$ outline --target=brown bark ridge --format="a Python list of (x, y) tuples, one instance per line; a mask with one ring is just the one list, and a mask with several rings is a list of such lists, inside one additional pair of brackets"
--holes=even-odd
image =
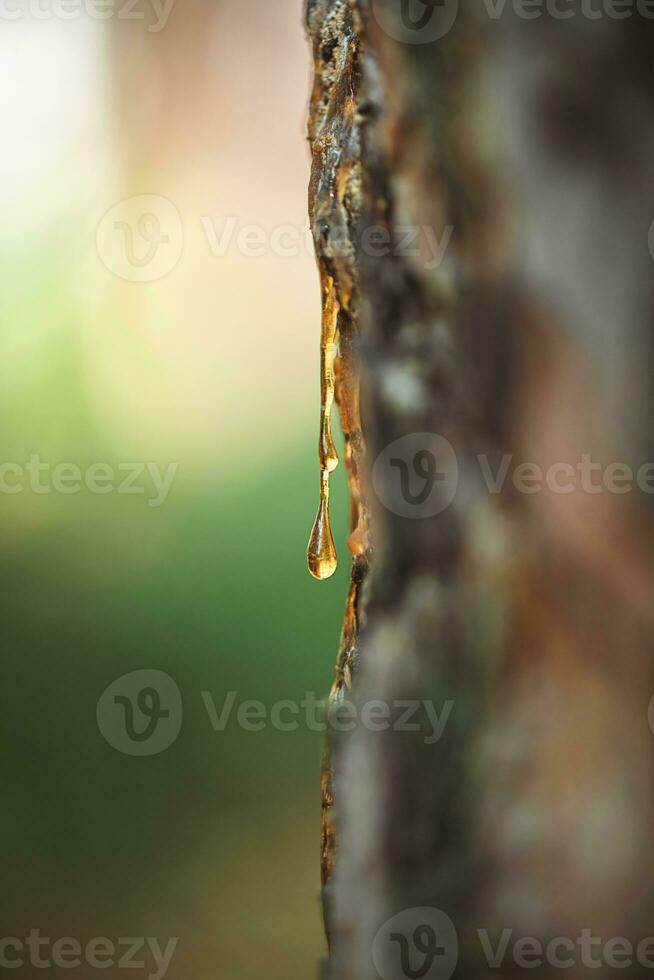
[[(316, 66), (310, 128), (313, 156), (310, 209), (321, 275), (337, 293), (340, 336), (340, 396), (354, 506), (354, 573), (333, 697), (352, 696), (361, 713), (378, 701), (390, 711), (391, 726), (363, 724), (334, 738), (325, 778), (324, 874), (330, 952), (325, 974), (331, 980), (523, 976), (522, 940), (537, 944), (535, 976), (561, 976), (560, 961), (572, 959), (573, 976), (609, 976), (617, 964), (614, 940), (623, 941), (622, 975), (649, 975), (637, 949), (652, 927), (653, 745), (647, 710), (654, 690), (652, 505), (649, 492), (607, 490), (606, 474), (635, 474), (652, 456), (652, 391), (647, 368), (652, 333), (652, 173), (654, 169), (654, 22), (641, 17), (591, 19), (574, 3), (572, 19), (525, 19), (507, 4), (495, 19), (488, 7), (406, 0), (310, 0), (306, 13)], [(431, 472), (433, 487), (426, 509), (417, 500)], [(407, 703), (419, 705), (411, 725), (399, 723)], [(507, 931), (511, 936), (495, 968), (491, 960)], [(436, 732), (426, 702), (445, 724)], [(362, 425), (358, 424), (357, 374), (361, 385)], [(433, 241), (448, 245), (435, 262)], [(572, 471), (571, 492), (559, 492)], [(602, 942), (583, 945), (587, 932)]]
[[(335, 392), (345, 443), (345, 457), (352, 508), (349, 547), (353, 557), (352, 575), (338, 657), (335, 681), (330, 696), (332, 704), (340, 702), (350, 689), (358, 655), (358, 618), (359, 596), (367, 565), (367, 515), (360, 498), (359, 475), (363, 449), (359, 411), (358, 346), (358, 278), (356, 232), (361, 210), (361, 148), (359, 19), (357, 9), (346, 2), (316, 0), (307, 4), (306, 18), (313, 49), (315, 70), (309, 122), (309, 136), (312, 158), (309, 209), (321, 283), (323, 319), (335, 316), (338, 351), (334, 364)], [(326, 932), (330, 935), (330, 886), (335, 853), (333, 782), (335, 758), (327, 745), (322, 777), (323, 814), (321, 858)]]

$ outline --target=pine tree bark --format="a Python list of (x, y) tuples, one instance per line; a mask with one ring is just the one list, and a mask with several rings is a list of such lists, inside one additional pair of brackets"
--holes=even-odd
[[(636, 946), (652, 933), (653, 737), (647, 720), (654, 679), (651, 651), (654, 627), (651, 493), (634, 476), (652, 456), (652, 388), (646, 367), (652, 336), (651, 174), (654, 166), (653, 20), (584, 17), (524, 19), (508, 8), (494, 21), (485, 8), (438, 4), (435, 40), (413, 43), (397, 0), (308, 0), (307, 18), (316, 67), (310, 129), (314, 161), (310, 208), (319, 262), (335, 282), (341, 308), (345, 427), (359, 543), (333, 698), (388, 705), (395, 723), (405, 702), (422, 704), (418, 730), (357, 728), (334, 736), (324, 783), (326, 818), (323, 852), (330, 980), (397, 980), (401, 943), (384, 934), (385, 922), (410, 909), (407, 945), (418, 940), (422, 908), (438, 909), (454, 929), (427, 978), (489, 976), (482, 930), (495, 948), (504, 929), (513, 939), (565, 940), (535, 974), (557, 977), (570, 942), (575, 945), (574, 976), (610, 974), (612, 962), (596, 947), (600, 968), (592, 968), (579, 940), (585, 929), (606, 940), (622, 936)], [(396, 443), (433, 452), (443, 479), (439, 512), (416, 520), (397, 500), (400, 466), (383, 466), (386, 450)], [(606, 490), (617, 464), (634, 475), (633, 492)], [(347, 420), (355, 374), (361, 385), (361, 427)], [(499, 972), (504, 978), (525, 974), (510, 946)], [(423, 711), (427, 701), (446, 723), (437, 741)], [(635, 953), (625, 975), (644, 975)], [(503, 486), (491, 484), (509, 459)], [(447, 246), (435, 265), (433, 241)], [(559, 491), (573, 469), (573, 491)], [(418, 235), (407, 248), (407, 228)]]

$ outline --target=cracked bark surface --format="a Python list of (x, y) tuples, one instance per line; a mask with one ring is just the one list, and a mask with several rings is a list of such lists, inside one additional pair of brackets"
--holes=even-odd
[[(324, 777), (323, 873), (330, 952), (325, 974), (332, 980), (396, 980), (396, 945), (373, 942), (388, 918), (405, 909), (440, 908), (455, 925), (459, 949), (452, 971), (426, 975), (472, 978), (489, 975), (477, 931), (549, 940), (583, 932), (638, 941), (652, 933), (652, 742), (647, 705), (654, 691), (652, 505), (647, 494), (518, 492), (510, 480), (499, 493), (489, 493), (477, 457), (497, 474), (504, 456), (547, 469), (584, 458), (638, 466), (652, 457), (652, 396), (647, 367), (652, 336), (651, 175), (654, 164), (654, 24), (646, 20), (524, 21), (509, 12), (493, 23), (479, 10), (460, 10), (453, 28), (433, 44), (401, 43), (387, 31), (400, 9), (392, 0), (309, 0), (307, 18), (316, 68), (309, 129), (313, 155), (310, 211), (321, 275), (337, 292), (341, 346), (339, 405), (344, 424), (353, 507), (353, 577), (332, 698), (351, 692), (358, 703), (421, 700), (454, 705), (441, 740), (427, 745), (424, 732), (371, 731), (362, 726), (333, 743)], [(430, 519), (413, 520), (383, 508), (371, 484), (372, 465), (386, 446), (413, 433), (438, 433), (452, 445), (458, 462), (458, 490), (452, 503)], [(405, 255), (397, 237), (405, 226), (453, 232), (444, 261), (434, 270), (422, 254)], [(363, 245), (365, 231), (383, 227), (391, 245), (384, 256)], [(509, 956), (499, 972), (507, 978), (525, 973)], [(576, 961), (575, 976), (612, 972)], [(560, 970), (546, 961), (536, 976), (559, 976)], [(358, 424), (358, 377), (361, 385), (362, 425)]]
[[(358, 611), (361, 585), (366, 574), (367, 513), (360, 496), (359, 475), (363, 451), (359, 406), (358, 349), (358, 274), (356, 237), (361, 207), (361, 143), (359, 23), (357, 9), (344, 2), (308, 3), (307, 24), (312, 43), (315, 69), (309, 124), (309, 135), (312, 157), (309, 209), (321, 282), (323, 316), (331, 316), (333, 304), (337, 311), (338, 353), (334, 366), (336, 383), (335, 399), (338, 406), (345, 443), (345, 461), (352, 505), (350, 549), (354, 555), (352, 575), (331, 700), (338, 703), (350, 691), (358, 653)], [(326, 931), (330, 932), (331, 905), (329, 895), (335, 852), (335, 835), (333, 821), (333, 763), (331, 747), (327, 746), (322, 778), (323, 809), (321, 859)]]

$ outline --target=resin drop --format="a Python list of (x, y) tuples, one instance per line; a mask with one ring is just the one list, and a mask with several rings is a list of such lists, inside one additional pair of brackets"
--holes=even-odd
[(311, 534), (307, 552), (309, 571), (316, 579), (323, 580), (332, 576), (337, 568), (337, 557), (330, 524), (329, 503), (329, 472), (324, 472), (321, 476), (321, 492), (318, 513)]
[(320, 496), (318, 512), (309, 541), (307, 553), (309, 571), (316, 579), (325, 580), (335, 573), (337, 565), (337, 557), (330, 524), (329, 497), (329, 476), (338, 466), (338, 458), (331, 431), (331, 417), (335, 394), (335, 367), (337, 324), (338, 311), (333, 279), (325, 275), (323, 286), (323, 302), (320, 371), (321, 402), (319, 448), (320, 482)]

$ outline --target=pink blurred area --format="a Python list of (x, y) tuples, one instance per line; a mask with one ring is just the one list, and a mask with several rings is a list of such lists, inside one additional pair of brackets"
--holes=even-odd
[[(226, 451), (265, 457), (273, 451), (264, 419), (273, 414), (280, 421), (278, 447), (306, 432), (315, 402), (316, 328), (319, 306), (316, 267), (306, 238), (308, 161), (305, 127), (310, 68), (300, 0), (217, 0), (174, 0), (160, 29), (149, 0), (141, 0), (144, 20), (21, 20), (4, 26), (0, 45), (14, 94), (0, 96), (0, 119), (10, 147), (2, 165), (5, 241), (50, 247), (64, 271), (59, 283), (69, 319), (77, 322), (87, 387), (100, 422), (120, 453), (157, 449), (189, 465), (205, 463), (209, 438), (218, 456)], [(174, 203), (185, 229), (182, 259), (168, 275), (144, 285), (120, 280), (99, 261), (93, 239), (102, 216), (120, 200), (142, 194), (158, 195)], [(11, 342), (34, 350), (43, 339), (44, 326), (36, 316)], [(239, 233), (253, 224), (266, 239), (261, 256), (240, 248)], [(293, 229), (293, 255), (270, 245), (270, 236), (283, 225)], [(215, 250), (227, 227), (234, 229), (220, 255)]]

